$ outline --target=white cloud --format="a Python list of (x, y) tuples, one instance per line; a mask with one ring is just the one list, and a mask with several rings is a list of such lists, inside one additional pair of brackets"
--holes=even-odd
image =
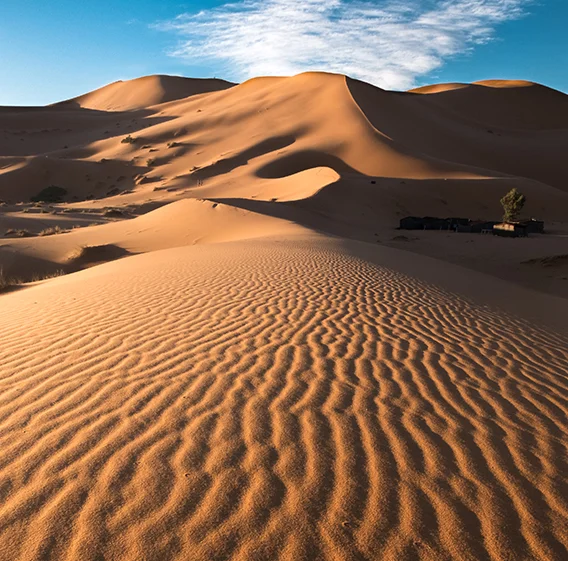
[(182, 38), (178, 46), (171, 54), (195, 63), (211, 62), (220, 63), (225, 77), (240, 80), (262, 75), (289, 75), (308, 70), (322, 70), (347, 74), (388, 89), (407, 89), (413, 86), (417, 77), (439, 68), (447, 59), (492, 39), (497, 25), (502, 22), (520, 17), (530, 0), (353, 0), (243, 0), (194, 14), (183, 14), (171, 21), (158, 24), (159, 29), (176, 32)]

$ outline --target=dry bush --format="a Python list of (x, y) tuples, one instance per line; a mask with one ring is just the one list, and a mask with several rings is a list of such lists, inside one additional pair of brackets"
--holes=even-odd
[(4, 273), (3, 269), (0, 267), (0, 292), (8, 289), (12, 287), (16, 284), (13, 280), (13, 279), (8, 278)]
[(32, 234), (26, 229), (7, 229), (5, 233), (5, 236), (16, 237), (30, 237)]
[(62, 276), (66, 273), (63, 270), (59, 269), (58, 270), (48, 273), (38, 274), (34, 274), (29, 282), (37, 282), (50, 279), (60, 277), (58, 276)]
[(64, 233), (68, 230), (62, 230), (59, 226), (54, 226), (56, 227), (51, 227), (43, 230), (39, 232), (38, 236), (46, 236)]
[(125, 216), (125, 214), (122, 210), (113, 208), (107, 208), (103, 213), (104, 218), (105, 217), (112, 218), (121, 218)]
[(7, 291), (14, 288), (23, 286), (28, 283), (36, 282), (58, 277), (64, 275), (64, 271), (60, 269), (49, 273), (45, 273), (41, 274), (37, 273), (32, 276), (30, 280), (24, 281), (24, 280), (12, 277), (7, 277), (4, 273), (3, 269), (0, 266), (0, 292)]

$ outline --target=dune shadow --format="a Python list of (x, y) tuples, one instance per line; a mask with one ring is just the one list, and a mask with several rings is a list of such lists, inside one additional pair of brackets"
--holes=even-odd
[[(369, 84), (348, 78), (346, 84), (352, 98), (373, 128), (413, 153), (419, 153), (441, 160), (497, 173), (529, 178), (543, 182), (562, 190), (566, 190), (565, 171), (562, 163), (565, 151), (566, 138), (564, 131), (568, 125), (568, 97), (556, 91), (541, 86), (496, 88), (473, 84), (466, 87), (424, 94), (409, 92), (387, 92)], [(531, 154), (530, 158), (518, 157), (523, 154)]]
[[(8, 193), (10, 188), (15, 184), (22, 186), (18, 193), (18, 201), (27, 201), (38, 194), (50, 184), (64, 189), (68, 192), (61, 196), (61, 202), (73, 202), (105, 198), (131, 190), (138, 184), (136, 179), (150, 171), (146, 166), (138, 165), (132, 162), (120, 160), (102, 159), (98, 162), (81, 160), (62, 160), (40, 156), (30, 159), (22, 166), (10, 171), (0, 174), (0, 194), (4, 191)], [(30, 177), (35, 179), (34, 183), (30, 182)], [(10, 199), (4, 195), (5, 200)]]
[(72, 273), (101, 264), (134, 255), (127, 250), (113, 244), (107, 244), (96, 246), (81, 246), (63, 263), (48, 260), (19, 253), (16, 249), (8, 245), (0, 246), (0, 293), (8, 292), (24, 288), (26, 284), (57, 277)]
[[(370, 241), (379, 229), (393, 229), (399, 226), (400, 219), (406, 216), (464, 216), (474, 220), (497, 220), (501, 217), (500, 196), (509, 178), (470, 179), (415, 179), (366, 176), (354, 171), (340, 174), (339, 179), (327, 185), (308, 197), (291, 201), (268, 201), (240, 198), (210, 198), (209, 200), (260, 214), (288, 220), (311, 229), (356, 240)], [(552, 210), (561, 199), (551, 198), (549, 206)], [(294, 173), (289, 167), (287, 172)], [(328, 159), (327, 164), (334, 164)]]
[(65, 266), (66, 272), (73, 272), (100, 264), (115, 260), (132, 255), (128, 250), (113, 244), (105, 244), (94, 246), (81, 246), (69, 259)]
[(210, 165), (195, 170), (192, 175), (198, 179), (205, 179), (226, 174), (237, 168), (248, 164), (251, 160), (285, 148), (292, 145), (296, 141), (297, 135), (283, 135), (264, 140), (230, 157), (220, 159)]
[(351, 173), (362, 175), (351, 167), (338, 157), (321, 151), (307, 149), (287, 154), (267, 164), (256, 171), (256, 176), (263, 179), (278, 179), (299, 173), (306, 170), (321, 167), (327, 167), (333, 169), (336, 173), (341, 174)]
[(0, 246), (0, 269), (2, 276), (9, 286), (18, 286), (22, 284), (36, 281), (60, 275), (65, 273), (65, 267), (58, 263), (32, 256), (21, 254), (16, 248), (9, 244)]
[(71, 152), (83, 149), (83, 158), (93, 154), (84, 147), (95, 142), (129, 134), (138, 134), (149, 127), (175, 119), (174, 116), (157, 115), (148, 109), (118, 112), (112, 112), (83, 108), (71, 105), (59, 105), (43, 107), (0, 107), (0, 128), (12, 142), (6, 144), (2, 156), (30, 156), (55, 152), (64, 156), (67, 151)]

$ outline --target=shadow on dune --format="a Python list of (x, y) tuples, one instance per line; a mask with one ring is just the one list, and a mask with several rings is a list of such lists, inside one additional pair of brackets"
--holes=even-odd
[(13, 250), (10, 245), (0, 246), (0, 270), (4, 278), (9, 280), (12, 286), (17, 286), (23, 283), (27, 283), (62, 274), (65, 272), (64, 267), (60, 264), (43, 259), (19, 253)]
[(278, 179), (292, 175), (310, 169), (318, 167), (327, 167), (334, 170), (337, 174), (356, 174), (365, 177), (347, 164), (339, 157), (320, 151), (307, 149), (287, 154), (267, 164), (256, 171), (256, 176), (263, 179)]
[(0, 107), (0, 128), (10, 141), (3, 145), (2, 156), (28, 156), (77, 149), (98, 141), (140, 132), (149, 127), (175, 119), (171, 116), (155, 115), (155, 112), (145, 109), (125, 112), (111, 112), (72, 106), (59, 105), (44, 107)]
[(104, 244), (106, 245), (80, 247), (65, 263), (58, 263), (21, 254), (10, 255), (11, 251), (10, 246), (0, 246), (0, 294), (24, 288), (26, 284), (75, 272), (101, 264), (123, 258), (134, 254), (114, 244)]
[(295, 143), (298, 135), (285, 135), (267, 139), (248, 148), (232, 156), (221, 159), (208, 166), (195, 170), (192, 175), (199, 179), (205, 179), (225, 174), (230, 172), (237, 168), (248, 164), (250, 160), (260, 157), (285, 148)]
[[(277, 218), (285, 219), (309, 228), (352, 239), (371, 240), (379, 229), (393, 229), (398, 227), (400, 218), (411, 216), (465, 217), (475, 220), (499, 220), (503, 212), (499, 200), (509, 187), (510, 178), (468, 179), (407, 179), (364, 176), (356, 172), (345, 173), (336, 181), (324, 187), (310, 197), (292, 201), (264, 201), (239, 198), (213, 198), (209, 200)], [(529, 201), (526, 208), (528, 214), (542, 217), (546, 220), (561, 220), (568, 201), (567, 195), (551, 187), (529, 180), (518, 180)]]
[(113, 244), (105, 244), (96, 246), (83, 246), (71, 257), (65, 266), (66, 272), (73, 272), (107, 262), (115, 260), (132, 255), (128, 250)]
[(0, 281), (0, 295), (14, 292), (23, 288), (25, 288), (25, 286), (20, 284), (10, 284), (10, 281), (7, 281), (7, 285), (6, 283), (5, 285), (1, 278)]
[[(134, 164), (128, 161), (103, 159), (98, 162), (83, 160), (64, 160), (42, 156), (37, 156), (26, 161), (24, 165), (0, 175), (0, 192), (5, 200), (28, 201), (45, 187), (52, 185), (64, 188), (68, 193), (62, 197), (63, 201), (72, 202), (84, 200), (100, 199), (117, 195), (125, 191), (129, 191), (135, 187), (137, 177), (149, 172), (147, 167)], [(14, 185), (19, 185), (16, 199), (9, 194)]]
[[(445, 161), (537, 180), (566, 191), (564, 162), (568, 135), (568, 96), (543, 86), (496, 88), (474, 85), (433, 93), (389, 92), (347, 77), (346, 84), (352, 98), (371, 125), (378, 131), (415, 153), (419, 153)], [(519, 154), (530, 154), (531, 158), (521, 158)]]
[(422, 98), (422, 101), (439, 105), (481, 123), (493, 124), (507, 128), (530, 130), (564, 129), (568, 128), (568, 96), (561, 92), (539, 84), (529, 83), (511, 83), (504, 86), (494, 86), (495, 82), (490, 81), (481, 83), (465, 84), (459, 87), (437, 88), (426, 87), (411, 91), (407, 95)]

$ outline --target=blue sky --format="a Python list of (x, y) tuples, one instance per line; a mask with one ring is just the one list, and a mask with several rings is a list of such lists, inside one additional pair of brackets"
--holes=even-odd
[(259, 74), (282, 75), (316, 69), (342, 72), (391, 89), (402, 89), (437, 82), (506, 78), (534, 80), (568, 93), (568, 0), (243, 0), (233, 0), (232, 8), (220, 1), (82, 0), (2, 0), (0, 20), (0, 105), (34, 105), (50, 103), (84, 93), (112, 81), (156, 73), (203, 77), (218, 76), (238, 82)]

